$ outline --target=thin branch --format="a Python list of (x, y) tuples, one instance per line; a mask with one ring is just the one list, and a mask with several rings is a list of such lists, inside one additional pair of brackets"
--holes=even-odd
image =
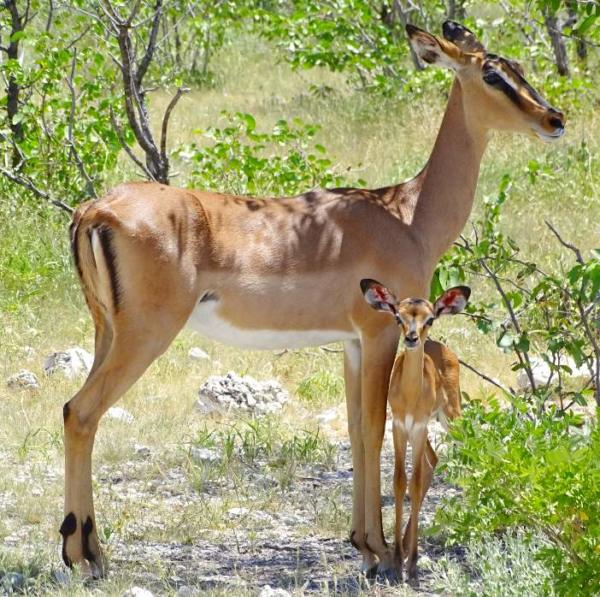
[(165, 112), (162, 123), (161, 132), (160, 146), (160, 150), (163, 160), (167, 159), (166, 158), (166, 151), (168, 127), (170, 117), (172, 112), (182, 95), (188, 92), (190, 88), (185, 88), (179, 87), (175, 95), (171, 100)]
[(562, 245), (574, 252), (577, 262), (582, 265), (585, 263), (583, 259), (582, 255), (579, 249), (573, 244), (566, 241), (562, 238), (558, 232), (549, 221), (545, 220), (545, 223), (547, 226), (554, 234)]
[(135, 82), (137, 87), (140, 88), (144, 77), (151, 62), (156, 48), (156, 42), (162, 15), (162, 0), (157, 0), (153, 17), (152, 26), (146, 51), (139, 64), (135, 76)]
[(61, 201), (53, 198), (50, 194), (42, 190), (33, 183), (30, 178), (15, 173), (0, 166), (0, 173), (16, 184), (25, 187), (38, 197), (71, 214), (74, 212), (73, 208)]
[(478, 370), (473, 366), (463, 360), (459, 358), (459, 363), (489, 383), (500, 389), (500, 390), (509, 395), (513, 396), (516, 394), (511, 389), (504, 386), (495, 380)]
[(86, 194), (91, 197), (97, 197), (97, 195), (92, 178), (90, 177), (80, 156), (76, 148), (73, 137), (73, 131), (77, 98), (73, 82), (77, 58), (77, 51), (75, 47), (73, 55), (70, 73), (65, 79), (71, 95), (71, 102), (68, 126), (67, 131), (67, 144), (69, 145), (71, 154), (81, 175), (86, 182), (85, 187)]
[(150, 180), (154, 180), (154, 177), (150, 171), (146, 166), (134, 153), (127, 143), (124, 136), (122, 129), (118, 123), (113, 110), (111, 106), (110, 110), (111, 123), (123, 148), (132, 161), (139, 167)]

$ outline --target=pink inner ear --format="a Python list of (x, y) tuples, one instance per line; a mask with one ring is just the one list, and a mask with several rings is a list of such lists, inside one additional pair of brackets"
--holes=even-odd
[(372, 287), (372, 289), (378, 300), (382, 302), (387, 302), (387, 295), (384, 290), (380, 287)]
[(450, 292), (443, 298), (443, 305), (447, 307), (453, 305), (459, 293), (459, 292), (455, 290)]

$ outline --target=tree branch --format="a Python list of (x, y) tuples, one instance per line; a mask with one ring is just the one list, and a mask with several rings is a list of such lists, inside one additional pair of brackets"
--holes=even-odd
[(36, 186), (31, 179), (2, 167), (0, 167), (0, 173), (10, 180), (14, 183), (26, 188), (39, 198), (40, 198), (65, 211), (70, 214), (75, 210), (60, 200), (55, 199), (48, 193)]
[(85, 181), (85, 191), (88, 196), (93, 198), (97, 196), (94, 184), (86, 169), (84, 164), (80, 157), (75, 145), (73, 138), (73, 130), (77, 97), (73, 83), (75, 72), (77, 53), (76, 47), (73, 52), (71, 68), (69, 76), (65, 78), (71, 97), (71, 102), (67, 132), (67, 144), (69, 145), (71, 154), (81, 175)]
[(175, 95), (171, 100), (165, 112), (162, 123), (161, 131), (160, 150), (163, 160), (167, 160), (166, 151), (168, 126), (171, 113), (175, 107), (182, 95), (188, 92), (190, 88), (185, 88), (179, 87)]

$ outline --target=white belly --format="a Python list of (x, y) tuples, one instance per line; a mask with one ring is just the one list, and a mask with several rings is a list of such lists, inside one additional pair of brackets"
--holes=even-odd
[(216, 314), (219, 306), (218, 301), (207, 301), (198, 303), (187, 322), (187, 326), (205, 336), (223, 343), (241, 348), (254, 349), (289, 349), (323, 345), (328, 343), (358, 338), (357, 333), (340, 330), (282, 330), (238, 328)]

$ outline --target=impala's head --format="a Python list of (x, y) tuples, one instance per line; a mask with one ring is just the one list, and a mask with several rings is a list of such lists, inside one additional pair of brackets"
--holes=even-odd
[(564, 131), (565, 118), (563, 114), (549, 105), (525, 79), (523, 69), (517, 62), (488, 52), (469, 29), (453, 21), (446, 21), (443, 25), (443, 39), (411, 25), (407, 25), (406, 29), (412, 48), (423, 62), (454, 70), (462, 86), (465, 110), (471, 118), (484, 128), (533, 133), (542, 139), (548, 141), (560, 138)]
[(398, 302), (395, 296), (383, 285), (373, 279), (362, 279), (360, 285), (365, 299), (370, 306), (377, 310), (390, 313), (394, 316), (402, 332), (406, 349), (413, 350), (419, 347), (427, 338), (431, 326), (438, 317), (461, 312), (467, 304), (471, 291), (469, 287), (459, 286), (448, 289), (433, 304), (427, 300), (419, 298), (408, 298)]

